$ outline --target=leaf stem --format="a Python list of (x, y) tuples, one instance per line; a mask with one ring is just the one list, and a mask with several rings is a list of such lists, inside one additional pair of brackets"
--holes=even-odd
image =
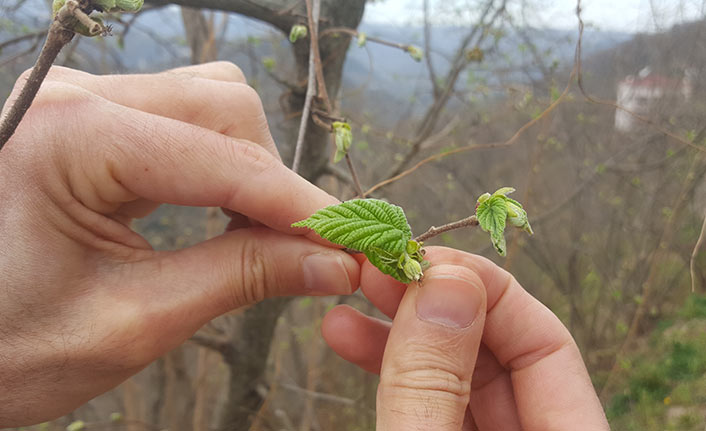
[(415, 241), (422, 242), (434, 237), (442, 233), (461, 228), (475, 226), (479, 224), (477, 217), (474, 215), (454, 222), (452, 222), (439, 227), (431, 226), (427, 231), (420, 235), (415, 238)]

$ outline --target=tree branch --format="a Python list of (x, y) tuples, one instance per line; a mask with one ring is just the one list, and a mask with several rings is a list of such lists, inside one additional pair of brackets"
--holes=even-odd
[[(320, 11), (320, 0), (315, 0), (310, 12), (311, 16), (309, 21), (310, 37), (309, 64), (307, 88), (300, 126), (296, 143), (292, 170), (297, 173), (300, 167), (307, 127), (310, 117), (311, 106), (313, 98), (316, 93), (316, 78), (317, 80), (315, 60), (318, 44), (315, 43), (318, 26), (318, 22)], [(308, 10), (311, 2), (307, 1)]]
[[(293, 11), (289, 10), (292, 6), (288, 0), (147, 0), (148, 3), (155, 5), (161, 5), (174, 4), (191, 7), (218, 10), (237, 13), (268, 23), (286, 33), (301, 18)], [(298, 0), (294, 0), (294, 3), (298, 3)], [(285, 10), (287, 13), (280, 13)]]
[(427, 68), (429, 73), (433, 91), (434, 101), (438, 100), (441, 93), (437, 80), (437, 76), (433, 64), (431, 57), (431, 26), (429, 20), (429, 0), (424, 0), (423, 5), (424, 29), (424, 49), (426, 54), (425, 57)]
[(701, 230), (700, 234), (691, 255), (690, 262), (691, 289), (692, 293), (695, 292), (696, 276), (696, 258), (699, 252), (703, 242), (706, 230), (706, 211), (704, 214), (704, 219)]
[(69, 4), (77, 4), (70, 0), (60, 9), (49, 28), (46, 41), (32, 70), (18, 97), (14, 102), (0, 125), (0, 151), (14, 133), (33, 101), (52, 64), (63, 47), (73, 39), (74, 32), (66, 29), (70, 20), (74, 19), (74, 11), (70, 9)]
[(477, 217), (474, 215), (455, 222), (449, 223), (439, 227), (431, 227), (424, 233), (416, 237), (414, 241), (422, 242), (441, 234), (449, 231), (466, 227), (477, 226), (479, 223)]
[(461, 73), (470, 61), (466, 55), (466, 50), (475, 39), (474, 45), (478, 46), (489, 33), (485, 30), (497, 20), (505, 10), (507, 0), (503, 0), (501, 4), (486, 23), (486, 19), (493, 9), (496, 0), (488, 0), (486, 6), (479, 19), (478, 23), (465, 37), (457, 50), (452, 62), (452, 66), (446, 76), (444, 86), (438, 97), (435, 97), (434, 103), (430, 106), (415, 133), (416, 138), (408, 152), (403, 157), (393, 168), (388, 178), (394, 177), (400, 174), (411, 161), (420, 151), (420, 146), (432, 133), (438, 121), (443, 110), (454, 91), (455, 85)]
[(31, 39), (44, 37), (47, 33), (48, 29), (43, 29), (45, 30), (41, 30), (25, 34), (5, 41), (0, 44), (0, 52), (6, 48), (11, 45), (25, 41)]
[(233, 347), (230, 343), (230, 339), (226, 336), (221, 336), (213, 335), (200, 331), (188, 339), (190, 341), (202, 347), (210, 349), (219, 353), (224, 356), (232, 354)]

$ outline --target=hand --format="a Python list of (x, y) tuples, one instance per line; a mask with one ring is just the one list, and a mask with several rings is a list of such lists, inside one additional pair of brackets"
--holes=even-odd
[(432, 262), (420, 286), (412, 284), (405, 290), (404, 285), (382, 274), (366, 261), (361, 271), (361, 288), (374, 305), (394, 320), (391, 324), (366, 316), (348, 306), (340, 306), (327, 313), (321, 330), (328, 343), (342, 357), (371, 372), (380, 373), (377, 403), (377, 430), (491, 431), (605, 430), (609, 427), (576, 344), (568, 331), (554, 314), (524, 290), (511, 275), (484, 258), (441, 247), (429, 247), (426, 258)]
[[(0, 259), (0, 428), (34, 423), (58, 417), (115, 386), (191, 336), (205, 322), (225, 312), (273, 296), (347, 294), (358, 286), (359, 264), (347, 254), (306, 238), (288, 226), (336, 200), (287, 169), (279, 160), (259, 99), (236, 66), (225, 63), (213, 63), (154, 75), (100, 76), (54, 67), (16, 133), (0, 153), (0, 232), (3, 242)], [(194, 247), (174, 252), (157, 252), (128, 226), (133, 218), (145, 216), (161, 203), (225, 207), (260, 223), (260, 227), (246, 227), (246, 223), (231, 222), (232, 231)], [(16, 88), (4, 110), (19, 92)]]

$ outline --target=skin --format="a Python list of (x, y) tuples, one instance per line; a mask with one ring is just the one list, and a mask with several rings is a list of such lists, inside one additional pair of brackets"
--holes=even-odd
[[(0, 266), (0, 428), (29, 425), (58, 417), (117, 385), (187, 339), (213, 317), (273, 296), (350, 294), (360, 285), (373, 303), (393, 320), (392, 324), (365, 316), (345, 305), (333, 309), (322, 322), (323, 335), (338, 354), (381, 377), (378, 395), (378, 430), (606, 430), (608, 426), (578, 350), (565, 326), (506, 273), (486, 259), (454, 250), (430, 247), (426, 256), (432, 263), (420, 284), (403, 285), (382, 274), (359, 255), (353, 258), (304, 229), (290, 229), (290, 224), (338, 201), (284, 167), (271, 138), (259, 98), (246, 84), (240, 69), (229, 63), (212, 63), (153, 75), (95, 76), (63, 68), (53, 68), (15, 135), (0, 153), (0, 230), (3, 234)], [(155, 251), (130, 226), (131, 220), (147, 215), (162, 203), (222, 207), (232, 220), (225, 234), (179, 251)], [(19, 92), (17, 85), (4, 107), (5, 112)]]
[[(524, 290), (512, 276), (485, 258), (446, 248), (428, 246), (425, 258), (432, 263), (420, 284), (404, 285), (378, 271), (366, 261), (362, 266), (361, 289), (378, 309), (392, 319), (391, 323), (367, 316), (345, 305), (336, 307), (327, 314), (322, 325), (323, 337), (340, 356), (370, 372), (381, 374), (377, 402), (377, 429), (386, 431), (409, 430), (467, 431), (476, 430), (530, 431), (573, 430), (609, 430), (608, 424), (577, 346), (568, 331), (553, 313)], [(423, 304), (431, 299), (439, 312), (432, 322), (420, 311)], [(449, 321), (464, 314), (470, 324), (457, 328)], [(477, 313), (467, 310), (478, 307)]]
[[(154, 75), (107, 76), (99, 77), (63, 68), (54, 68), (16, 133), (0, 153), (0, 230), (3, 234), (0, 267), (0, 428), (42, 422), (62, 415), (115, 386), (191, 336), (206, 322), (221, 314), (278, 295), (350, 294), (358, 285), (360, 266), (351, 256), (324, 243), (305, 230), (289, 228), (290, 224), (338, 201), (289, 170), (280, 162), (257, 94), (246, 85), (240, 69), (229, 63), (213, 63)], [(225, 207), (233, 217), (229, 232), (188, 249), (159, 253), (129, 227), (131, 219), (147, 215), (161, 203)], [(17, 85), (5, 109), (18, 93)]]

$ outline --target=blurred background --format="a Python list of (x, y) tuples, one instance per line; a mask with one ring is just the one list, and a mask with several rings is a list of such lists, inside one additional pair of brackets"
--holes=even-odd
[[(328, 90), (340, 115), (352, 123), (354, 142), (350, 152), (365, 191), (379, 184), (370, 195), (403, 206), (415, 233), (473, 214), (477, 196), (505, 185), (518, 188), (514, 197), (524, 203), (536, 235), (508, 232), (508, 257), (497, 257), (485, 234), (476, 228), (450, 232), (428, 242), (486, 255), (514, 274), (524, 287), (561, 317), (577, 341), (614, 430), (706, 430), (706, 253), (695, 247), (702, 233), (706, 204), (706, 86), (706, 0), (583, 0), (580, 68), (576, 58), (579, 30), (575, 0), (322, 0), (321, 51)], [(342, 298), (281, 298), (233, 312), (208, 324), (189, 341), (120, 386), (61, 419), (28, 430), (150, 430), (374, 430), (376, 378), (341, 360), (322, 341), (318, 329), (324, 312), (341, 302), (376, 315), (363, 294)], [(195, 63), (224, 59), (239, 65), (263, 100), (273, 136), (286, 163), (291, 163), (306, 87), (309, 38), (290, 43), (286, 36), (293, 24), (307, 24), (304, 0), (176, 0), (149, 0), (139, 14), (110, 17), (112, 37), (76, 38), (59, 56), (58, 64), (98, 74), (152, 72)], [(6, 98), (19, 74), (34, 63), (50, 21), (50, 4), (42, 0), (0, 0), (0, 93)], [(157, 249), (185, 248), (223, 231), (227, 220), (218, 209), (163, 207), (134, 225)], [(301, 174), (343, 200), (356, 196), (345, 163), (332, 164), (333, 142), (329, 133), (311, 122)], [(410, 44), (425, 52), (417, 62), (407, 50)], [(358, 47), (356, 32), (364, 32), (368, 42)], [(379, 183), (404, 172), (395, 182)]]

